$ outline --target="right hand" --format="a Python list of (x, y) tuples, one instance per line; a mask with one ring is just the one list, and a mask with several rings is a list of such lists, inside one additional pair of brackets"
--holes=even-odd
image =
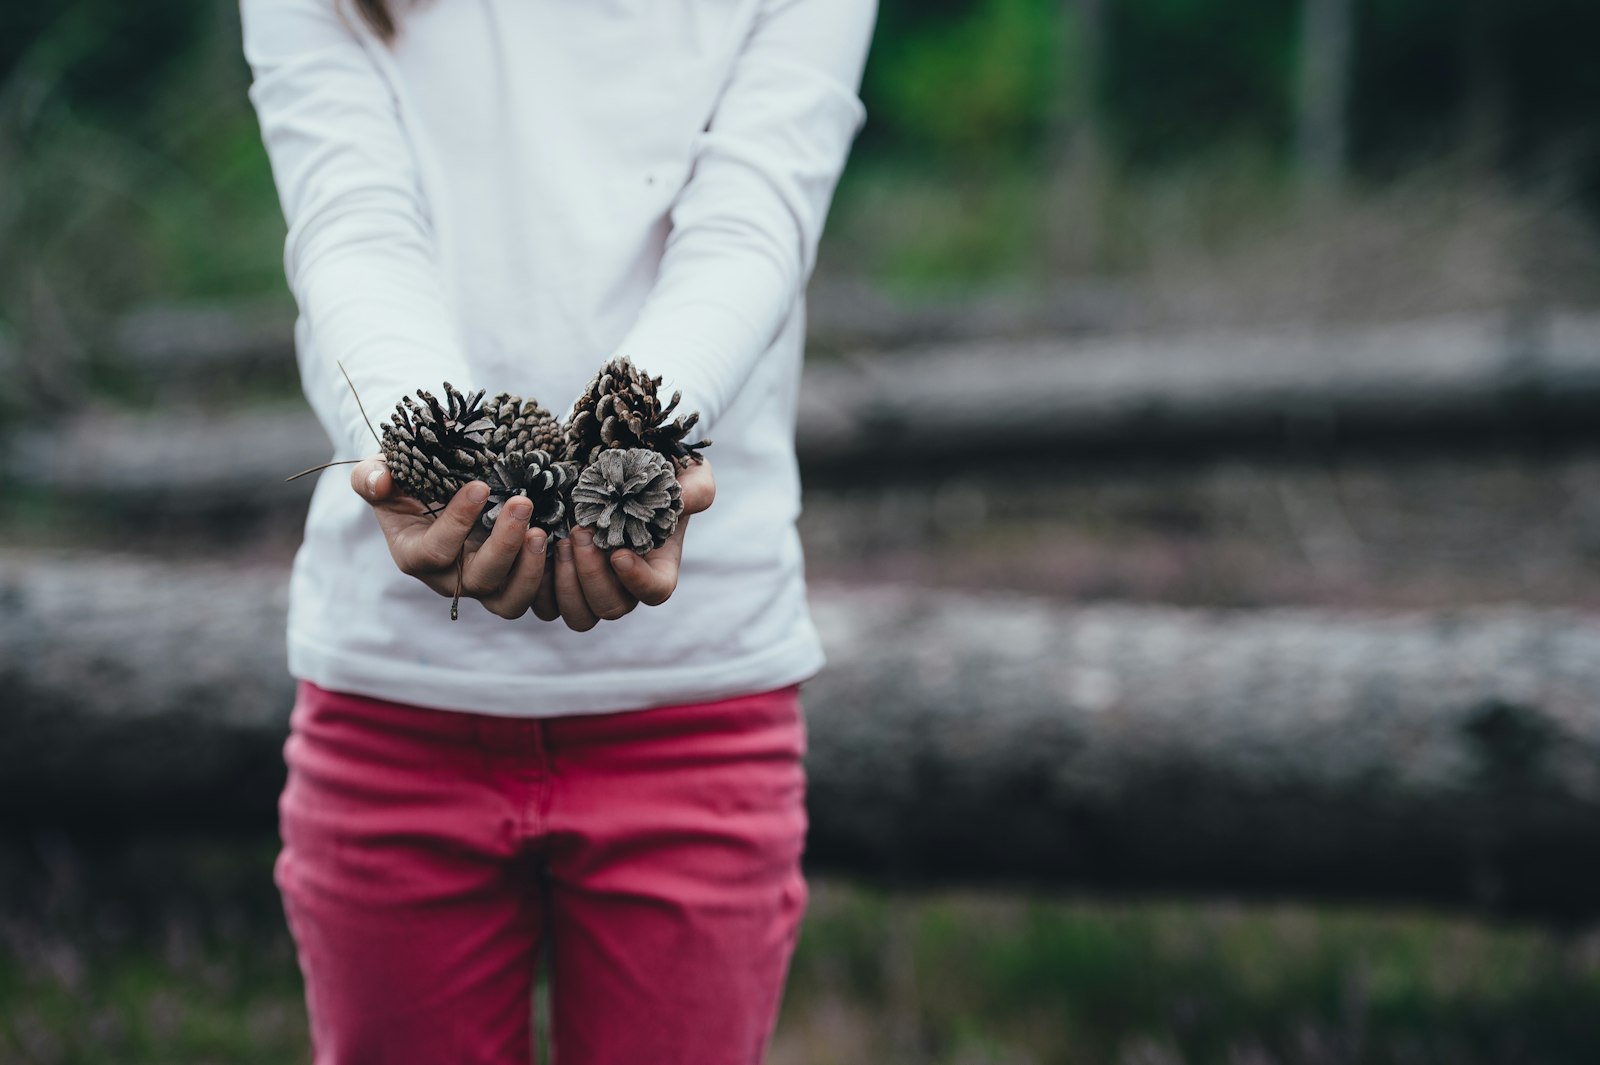
[(683, 507), (674, 532), (663, 545), (640, 557), (628, 548), (614, 549), (608, 556), (593, 545), (593, 529), (575, 525), (571, 536), (556, 543), (553, 572), (546, 576), (546, 593), (534, 607), (535, 613), (549, 621), (559, 615), (574, 631), (586, 631), (604, 620), (615, 620), (632, 611), (638, 605), (657, 606), (669, 599), (677, 585), (685, 532), (691, 515), (707, 510), (715, 499), (715, 484), (710, 462), (702, 459), (677, 472)]
[(354, 466), (350, 485), (373, 509), (397, 567), (446, 598), (453, 598), (458, 588), (458, 559), (460, 566), (460, 595), (476, 599), (490, 612), (507, 619), (521, 618), (533, 605), (545, 581), (547, 534), (539, 528), (529, 528), (533, 504), (522, 498), (508, 500), (487, 537), (472, 536), (481, 526), (479, 518), (489, 487), (480, 480), (464, 486), (443, 509), (431, 515), (420, 501), (398, 490), (381, 457), (371, 457)]

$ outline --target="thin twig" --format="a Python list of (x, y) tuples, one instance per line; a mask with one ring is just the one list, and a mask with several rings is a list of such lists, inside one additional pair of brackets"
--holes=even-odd
[(361, 459), (352, 459), (348, 460), (336, 460), (321, 464), (299, 472), (286, 478), (286, 482), (291, 482), (301, 477), (330, 468), (333, 466), (343, 464), (353, 464), (364, 460)]
[(459, 604), (462, 593), (464, 562), (464, 546), (458, 554), (456, 572), (456, 582), (454, 594), (451, 605), (451, 621), (459, 620)]
[(365, 410), (361, 399), (346, 369), (342, 366), (342, 361), (336, 360), (336, 364), (344, 377), (358, 405), (358, 409), (377, 443), (382, 444), (381, 438), (374, 428)]

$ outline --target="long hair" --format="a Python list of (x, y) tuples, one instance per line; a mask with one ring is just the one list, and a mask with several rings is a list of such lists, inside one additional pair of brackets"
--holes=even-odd
[(379, 38), (386, 42), (392, 41), (396, 33), (396, 24), (392, 13), (389, 8), (387, 0), (354, 0), (361, 17)]

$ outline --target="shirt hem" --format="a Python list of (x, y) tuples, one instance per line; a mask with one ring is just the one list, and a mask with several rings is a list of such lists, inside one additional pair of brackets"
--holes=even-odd
[(710, 668), (702, 666), (678, 669), (629, 670), (625, 673), (565, 674), (559, 678), (445, 669), (397, 663), (374, 656), (330, 649), (291, 631), (287, 636), (290, 675), (329, 690), (348, 692), (411, 705), (498, 716), (538, 718), (643, 710), (653, 707), (719, 700), (776, 689), (808, 680), (820, 672), (825, 660), (815, 629), (809, 626), (773, 647)]

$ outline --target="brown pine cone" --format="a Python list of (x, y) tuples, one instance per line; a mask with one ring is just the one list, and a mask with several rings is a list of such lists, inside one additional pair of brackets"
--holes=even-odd
[(482, 406), (483, 391), (466, 396), (445, 382), (446, 404), (442, 404), (429, 392), (418, 389), (418, 402), (407, 395), (396, 407), (394, 415), (384, 424), (380, 448), (393, 478), (407, 492), (427, 504), (446, 504), (463, 485), (478, 477), (493, 459), (487, 443), (494, 425)]
[(480, 520), (485, 528), (491, 528), (508, 499), (524, 495), (532, 501), (534, 509), (530, 524), (559, 537), (567, 535), (568, 525), (567, 493), (578, 476), (575, 464), (553, 460), (548, 451), (536, 450), (513, 451), (496, 458), (484, 477), (491, 491)]
[(500, 392), (486, 407), (495, 424), (489, 439), (491, 450), (502, 454), (539, 449), (559, 458), (564, 448), (564, 431), (558, 419), (535, 400)]
[(658, 393), (663, 378), (646, 374), (625, 358), (609, 361), (595, 376), (578, 399), (566, 429), (566, 458), (585, 466), (593, 462), (602, 450), (640, 448), (656, 451), (680, 467), (702, 460), (698, 452), (709, 445), (709, 441), (685, 444), (684, 439), (699, 419), (698, 411), (677, 419), (670, 417), (682, 398), (676, 391), (664, 407)]

